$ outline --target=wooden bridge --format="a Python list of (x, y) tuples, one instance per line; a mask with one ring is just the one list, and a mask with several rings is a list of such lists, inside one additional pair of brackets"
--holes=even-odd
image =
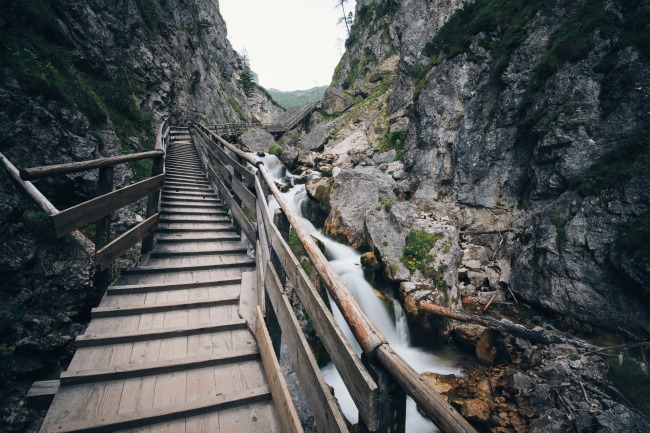
[(322, 104), (320, 101), (301, 106), (287, 111), (284, 116), (274, 123), (262, 123), (258, 124), (240, 123), (227, 123), (213, 126), (212, 131), (222, 136), (237, 136), (241, 134), (247, 129), (254, 126), (261, 128), (272, 134), (281, 134), (287, 131), (294, 129), (299, 125), (313, 113), (321, 108)]
[[(261, 162), (222, 139), (208, 128), (195, 124), (182, 128), (162, 124), (159, 130), (155, 152), (23, 170), (21, 179), (9, 164), (10, 172), (51, 215), (57, 235), (68, 233), (91, 221), (98, 221), (95, 260), (102, 271), (120, 254), (141, 240), (144, 256), (140, 266), (124, 272), (106, 291), (85, 333), (76, 339), (78, 349), (67, 371), (56, 381), (35, 384), (31, 397), (54, 395), (41, 432), (177, 431), (182, 432), (299, 432), (303, 431), (277, 361), (282, 343), (287, 346), (290, 359), (319, 432), (348, 432), (348, 427), (334, 396), (325, 382), (286, 294), (293, 289), (351, 394), (359, 412), (358, 432), (405, 432), (406, 397), (407, 393), (444, 433), (476, 433), (455, 410), (421, 380), (420, 376), (392, 349), (355, 300), (285, 201)], [(100, 168), (99, 198), (59, 212), (25, 179)], [(339, 307), (364, 353), (359, 357), (344, 336), (319, 293), (286, 243), (291, 230), (296, 234), (329, 293)], [(111, 241), (106, 220), (112, 211), (148, 195), (147, 220)], [(114, 164), (140, 158), (154, 158), (152, 178), (112, 192), (111, 172)], [(270, 215), (267, 200), (272, 195), (281, 207)]]

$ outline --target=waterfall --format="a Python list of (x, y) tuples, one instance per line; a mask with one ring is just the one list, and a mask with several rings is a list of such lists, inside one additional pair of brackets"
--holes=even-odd
[[(448, 350), (443, 354), (434, 354), (411, 345), (407, 319), (399, 302), (394, 299), (389, 299), (395, 314), (390, 313), (385, 302), (377, 294), (374, 287), (366, 280), (361, 266), (360, 253), (350, 247), (335, 241), (322, 234), (312, 223), (303, 216), (303, 205), (308, 199), (304, 184), (297, 184), (284, 193), (284, 198), (312, 236), (320, 240), (325, 245), (325, 253), (332, 266), (357, 300), (364, 311), (384, 335), (393, 349), (403, 357), (418, 373), (433, 372), (444, 374), (460, 374), (459, 369), (454, 366), (457, 357)], [(353, 424), (358, 422), (358, 411), (352, 399), (334, 365), (330, 363), (321, 369), (325, 379), (335, 390), (335, 394), (347, 419)], [(430, 433), (438, 431), (432, 423), (420, 415), (413, 400), (409, 397), (407, 402), (406, 431), (410, 433)], [(281, 184), (287, 184), (294, 177), (274, 155), (266, 155), (261, 158), (270, 175)], [(360, 355), (361, 350), (352, 333), (335, 303), (330, 299), (334, 318), (351, 344)], [(271, 214), (280, 207), (272, 196), (269, 201), (269, 210)]]

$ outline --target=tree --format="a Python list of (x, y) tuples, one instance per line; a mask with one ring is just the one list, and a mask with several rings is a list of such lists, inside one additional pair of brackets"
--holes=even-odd
[(336, 7), (341, 7), (342, 11), (342, 16), (338, 19), (338, 24), (344, 23), (345, 24), (348, 36), (350, 35), (350, 27), (353, 23), (353, 12), (346, 13), (345, 4), (347, 4), (348, 0), (337, 0)]
[(257, 85), (254, 74), (251, 70), (249, 63), (248, 54), (246, 50), (244, 49), (242, 54), (237, 56), (238, 65), (241, 69), (240, 76), (238, 80), (238, 83), (244, 92), (248, 97), (252, 96)]

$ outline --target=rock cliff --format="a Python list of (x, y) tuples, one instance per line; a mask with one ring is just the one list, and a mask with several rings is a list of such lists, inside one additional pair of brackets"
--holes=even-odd
[[(650, 331), (648, 228), (650, 214), (648, 137), (650, 102), (649, 4), (642, 1), (534, 2), (379, 0), (358, 2), (354, 27), (346, 44), (347, 51), (337, 69), (326, 109), (343, 113), (330, 129), (332, 138), (325, 145), (325, 151), (337, 156), (334, 167), (376, 166), (398, 183), (394, 194), (418, 215), (456, 228), (464, 255), (458, 271), (458, 288), (467, 296), (498, 288), (509, 288), (516, 296), (547, 311), (563, 316), (570, 323), (582, 323), (647, 335)], [(379, 223), (371, 205), (359, 209), (345, 221), (334, 199), (329, 224), (330, 233), (354, 233), (365, 226), (365, 233), (355, 235), (353, 243), (374, 248), (383, 259), (395, 262), (401, 255), (372, 241), (373, 224)], [(394, 151), (395, 162), (383, 161), (386, 151)], [(345, 185), (337, 194), (346, 196)]]
[[(153, 149), (156, 125), (166, 116), (175, 124), (193, 121), (209, 124), (257, 119), (263, 121), (282, 110), (272, 104), (263, 89), (255, 87), (248, 97), (241, 86), (242, 61), (227, 41), (226, 25), (220, 14), (218, 3), (212, 0), (132, 0), (117, 2), (101, 0), (22, 1), (0, 0), (0, 150), (19, 168), (83, 160)], [(74, 336), (83, 332), (83, 324), (98, 295), (93, 287), (94, 266), (85, 253), (71, 238), (54, 239), (46, 215), (33, 205), (0, 169), (0, 330), (0, 358), (2, 377), (0, 431), (20, 431), (38, 428), (38, 414), (17, 405), (30, 381), (55, 377), (67, 359)], [(95, 195), (97, 172), (90, 172), (42, 179), (35, 184), (61, 210)], [(115, 187), (120, 187), (149, 175), (150, 165), (139, 163), (115, 168)], [(115, 223), (123, 228), (133, 225), (144, 209), (136, 206), (113, 217)]]

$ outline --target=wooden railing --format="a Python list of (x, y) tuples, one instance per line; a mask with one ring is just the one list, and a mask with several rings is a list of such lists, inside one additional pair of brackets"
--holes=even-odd
[[(46, 201), (49, 205), (40, 205), (44, 210), (50, 214), (56, 236), (60, 237), (95, 222), (96, 228), (94, 260), (99, 270), (96, 282), (103, 290), (108, 284), (108, 268), (120, 256), (139, 242), (143, 241), (143, 252), (149, 251), (153, 244), (153, 233), (156, 229), (159, 216), (160, 192), (164, 182), (164, 162), (165, 150), (169, 142), (170, 125), (165, 121), (160, 126), (156, 140), (156, 149), (152, 151), (63, 164), (29, 168), (20, 170), (19, 177), (14, 176), (36, 201)], [(67, 209), (59, 211), (39, 193), (35, 194), (33, 190), (37, 190), (30, 181), (46, 177), (99, 169), (97, 197)], [(148, 197), (147, 211), (145, 220), (113, 240), (110, 239), (110, 216), (112, 212), (134, 203), (144, 197)], [(152, 158), (153, 162), (151, 177), (147, 179), (114, 191), (113, 186), (113, 171), (115, 165)]]
[[(236, 225), (256, 249), (257, 273), (259, 304), (263, 307), (275, 350), (279, 353), (281, 341), (286, 340), (292, 362), (319, 430), (326, 432), (348, 432), (344, 418), (321, 375), (320, 371), (285, 293), (285, 287), (291, 284), (359, 410), (359, 432), (405, 432), (406, 394), (410, 395), (441, 431), (448, 433), (477, 433), (462, 416), (420, 378), (419, 374), (392, 349), (384, 337), (364, 312), (284, 199), (262, 162), (232, 145), (210, 130), (195, 123), (190, 129), (210, 179), (222, 198), (229, 206)], [(287, 243), (291, 229), (297, 235), (324, 285), (344, 316), (363, 352), (361, 358), (355, 353), (319, 294)], [(276, 199), (280, 207), (271, 218), (266, 197), (270, 194)]]

